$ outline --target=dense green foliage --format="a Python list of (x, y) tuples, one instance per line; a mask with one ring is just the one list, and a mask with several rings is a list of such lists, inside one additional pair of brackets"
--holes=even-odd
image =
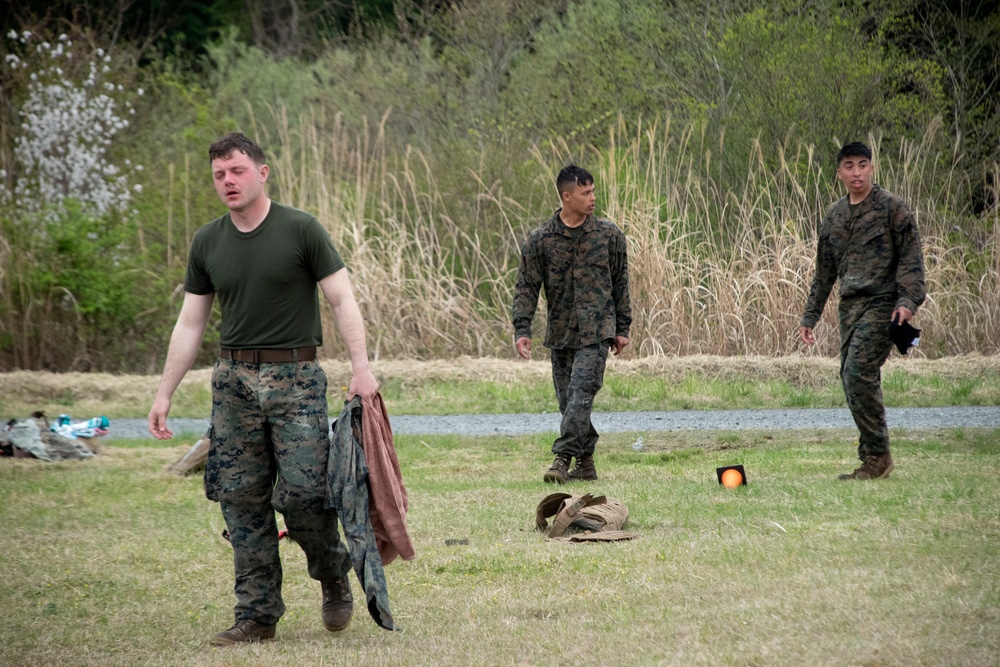
[[(997, 166), (1000, 152), (1000, 9), (986, 1), (878, 0), (866, 3), (724, 0), (706, 3), (689, 0), (468, 0), (456, 3), (376, 0), (348, 3), (314, 0), (255, 3), (232, 0), (183, 0), (178, 2), (120, 3), (25, 2), (2, 19), (4, 29), (34, 33), (27, 46), (7, 37), (3, 45), (26, 66), (2, 69), (0, 155), (4, 191), (14, 194), (27, 171), (15, 148), (29, 118), (22, 109), (31, 92), (32, 45), (66, 32), (75, 38), (79, 58), (107, 65), (136, 114), (100, 159), (120, 171), (128, 161), (146, 168), (128, 176), (139, 188), (124, 209), (104, 214), (79, 206), (54, 213), (67, 224), (53, 234), (51, 218), (5, 205), (0, 222), (0, 368), (144, 370), (159, 366), (173, 321), (191, 232), (220, 213), (205, 167), (205, 146), (220, 133), (236, 127), (258, 138), (270, 155), (277, 197), (313, 208), (342, 186), (332, 216), (349, 204), (355, 219), (328, 223), (358, 225), (345, 255), (407, 224), (410, 210), (429, 211), (446, 270), (491, 314), (507, 308), (485, 293), (478, 263), (489, 257), (490, 281), (508, 284), (523, 227), (552, 208), (551, 175), (561, 161), (601, 162), (637, 191), (629, 199), (683, 225), (690, 212), (666, 196), (663, 177), (648, 159), (618, 160), (622, 135), (640, 136), (653, 121), (682, 128), (667, 157), (697, 154), (695, 193), (716, 192), (705, 237), (723, 245), (734, 241), (727, 193), (745, 190), (752, 169), (773, 174), (793, 193), (815, 178), (830, 179), (832, 156), (843, 141), (871, 138), (899, 175), (921, 169), (922, 209), (952, 231), (970, 285), (998, 266), (995, 231)], [(495, 352), (501, 332), (468, 343), (467, 353)], [(387, 347), (383, 354), (445, 355), (445, 349)], [(332, 166), (324, 156), (333, 143), (340, 158)], [(314, 185), (313, 171), (325, 174), (321, 193)], [(350, 189), (369, 183), (381, 188), (378, 193)]]
[(210, 42), (227, 29), (236, 28), (247, 41), (279, 56), (320, 50), (325, 40), (337, 38), (352, 27), (371, 21), (392, 21), (394, 17), (392, 0), (353, 0), (346, 2), (323, 0), (270, 0), (263, 2), (248, 0), (145, 0), (141, 2), (122, 2), (118, 0), (21, 0), (0, 16), (0, 27), (4, 34), (13, 29), (65, 31), (68, 24), (98, 35), (105, 35), (112, 43), (129, 46), (148, 54), (148, 62), (162, 55), (187, 56), (203, 54)]

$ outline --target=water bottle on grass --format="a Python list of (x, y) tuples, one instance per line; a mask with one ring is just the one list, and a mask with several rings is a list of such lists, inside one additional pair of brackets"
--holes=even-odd
[(109, 419), (105, 416), (101, 416), (92, 418), (84, 422), (79, 422), (71, 425), (74, 429), (106, 429), (109, 425)]
[(106, 416), (100, 416), (85, 421), (74, 423), (69, 425), (70, 429), (76, 437), (91, 438), (104, 435), (108, 432), (109, 421)]

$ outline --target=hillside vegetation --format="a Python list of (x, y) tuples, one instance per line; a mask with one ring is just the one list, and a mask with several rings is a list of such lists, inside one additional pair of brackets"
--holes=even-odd
[[(426, 359), (510, 354), (509, 305), (520, 245), (529, 230), (555, 209), (554, 175), (566, 162), (577, 162), (596, 174), (599, 213), (616, 221), (628, 235), (635, 321), (629, 355), (783, 355), (800, 351), (795, 331), (811, 277), (817, 220), (836, 197), (833, 156), (843, 141), (866, 140), (876, 149), (877, 182), (908, 200), (923, 234), (930, 296), (917, 318), (924, 331), (919, 356), (1000, 352), (1000, 222), (995, 192), (1000, 176), (1000, 12), (994, 3), (885, 0), (867, 3), (660, 0), (360, 2), (351, 11), (321, 0), (254, 3), (190, 0), (171, 4), (137, 3), (119, 12), (119, 3), (26, 2), (6, 18), (0, 94), (0, 369), (153, 372), (160, 367), (180, 301), (188, 246), (194, 229), (224, 212), (211, 187), (206, 148), (218, 134), (237, 128), (258, 139), (269, 156), (272, 198), (313, 211), (328, 228), (351, 269), (375, 357)], [(817, 355), (836, 355), (835, 306), (830, 303), (822, 324)], [(200, 361), (212, 360), (218, 339), (211, 325)], [(335, 330), (326, 318), (326, 355), (339, 354)]]

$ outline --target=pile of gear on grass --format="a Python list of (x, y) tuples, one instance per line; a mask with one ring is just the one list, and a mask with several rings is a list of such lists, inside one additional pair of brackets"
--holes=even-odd
[[(628, 519), (628, 510), (624, 503), (619, 500), (589, 493), (583, 494), (554, 493), (543, 498), (536, 508), (536, 529), (544, 533), (548, 541), (567, 542), (611, 542), (635, 539), (638, 535), (632, 532), (622, 530)], [(553, 519), (551, 526), (547, 523), (549, 518)]]
[(86, 459), (95, 456), (100, 450), (94, 440), (109, 433), (109, 421), (107, 417), (102, 416), (79, 422), (73, 422), (69, 415), (60, 415), (55, 424), (51, 424), (43, 412), (35, 410), (28, 419), (10, 419), (0, 431), (0, 456), (7, 456), (15, 458), (33, 458), (49, 462)]

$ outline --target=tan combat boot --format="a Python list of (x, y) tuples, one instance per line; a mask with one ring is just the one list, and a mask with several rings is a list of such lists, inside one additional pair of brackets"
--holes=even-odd
[(597, 481), (598, 477), (594, 460), (592, 456), (585, 456), (581, 458), (577, 458), (575, 465), (572, 470), (569, 471), (568, 476), (570, 480), (591, 481)]
[(275, 624), (268, 625), (260, 623), (250, 619), (238, 619), (232, 627), (215, 635), (210, 642), (213, 646), (228, 646), (239, 643), (253, 643), (273, 639), (275, 635)]
[(322, 617), (325, 628), (331, 632), (338, 632), (347, 628), (353, 615), (353, 599), (348, 579), (346, 575), (331, 582), (321, 582), (323, 600), (322, 605)]
[(861, 466), (852, 472), (839, 475), (839, 479), (844, 480), (863, 480), (882, 479), (887, 478), (894, 469), (894, 465), (891, 453), (887, 451), (884, 455), (872, 455), (865, 458)]
[(543, 481), (550, 483), (556, 483), (561, 484), (566, 482), (568, 478), (568, 473), (571, 457), (565, 454), (557, 454), (553, 463), (543, 476)]

